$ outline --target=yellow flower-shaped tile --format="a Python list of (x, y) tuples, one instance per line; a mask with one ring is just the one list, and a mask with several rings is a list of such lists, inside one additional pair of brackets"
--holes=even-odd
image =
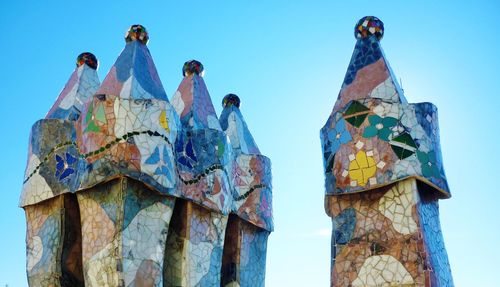
[(366, 152), (360, 149), (357, 153), (354, 159), (350, 161), (349, 168), (349, 174), (351, 181), (356, 181), (358, 186), (365, 186), (369, 179), (375, 175), (377, 167), (374, 158), (371, 156), (367, 156)]

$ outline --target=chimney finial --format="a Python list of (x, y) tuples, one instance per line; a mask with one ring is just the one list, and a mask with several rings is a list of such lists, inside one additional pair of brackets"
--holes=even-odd
[(202, 76), (202, 72), (204, 71), (204, 68), (202, 63), (196, 60), (190, 60), (186, 62), (185, 62), (183, 66), (182, 72), (184, 77), (194, 74)]
[(354, 34), (356, 39), (364, 39), (369, 37), (374, 36), (380, 41), (383, 37), (384, 31), (384, 25), (382, 21), (378, 18), (374, 16), (365, 16), (359, 20), (355, 27)]
[(238, 96), (234, 94), (230, 93), (224, 97), (222, 102), (223, 108), (229, 107), (234, 105), (235, 106), (238, 108), (240, 107), (240, 100)]
[(139, 24), (134, 24), (136, 25), (131, 25), (127, 32), (126, 33), (125, 37), (126, 43), (128, 43), (136, 40), (141, 42), (141, 43), (145, 45), (148, 43), (149, 37), (148, 33), (145, 27)]
[(79, 67), (83, 65), (84, 64), (86, 64), (91, 68), (95, 70), (97, 69), (98, 65), (98, 61), (96, 57), (92, 53), (88, 52), (85, 52), (78, 55), (76, 62), (76, 66)]

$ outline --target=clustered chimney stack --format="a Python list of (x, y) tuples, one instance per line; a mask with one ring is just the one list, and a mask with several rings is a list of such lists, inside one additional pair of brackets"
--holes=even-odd
[(31, 132), (27, 167), (20, 203), (27, 215), (27, 271), (29, 286), (264, 286), (267, 237), (273, 229), (270, 160), (259, 152), (237, 105), (226, 105), (219, 121), (203, 78), (203, 64), (193, 59), (183, 65), (183, 79), (170, 103), (147, 46), (149, 35), (142, 25), (132, 25), (125, 35), (125, 47), (101, 84), (96, 71), (99, 61), (90, 53), (82, 53), (77, 59), (77, 68), (45, 118), (35, 123)]

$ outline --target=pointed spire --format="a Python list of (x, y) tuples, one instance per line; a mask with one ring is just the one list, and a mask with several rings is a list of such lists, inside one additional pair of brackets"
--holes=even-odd
[(354, 100), (366, 98), (378, 98), (387, 102), (400, 103), (405, 103), (407, 102), (395, 76), (392, 71), (382, 49), (380, 42), (384, 34), (384, 25), (382, 21), (376, 17), (372, 16), (366, 16), (359, 20), (354, 29), (354, 33), (357, 40), (350, 63), (347, 70), (342, 87), (333, 111), (335, 112), (345, 108), (348, 103)]
[(365, 191), (388, 185), (409, 177), (414, 177), (429, 187), (430, 192), (437, 192), (439, 197), (450, 197), (449, 190), (443, 168), (438, 137), (437, 108), (429, 103), (412, 104), (407, 102), (382, 50), (380, 42), (384, 34), (384, 26), (381, 20), (372, 16), (363, 17), (356, 25), (354, 32), (357, 42), (339, 95), (332, 112), (321, 132), (325, 177), (325, 184), (327, 195)]
[(75, 129), (76, 123), (88, 102), (91, 102), (92, 96), (99, 86), (99, 81), (96, 70), (99, 63), (93, 54), (87, 52), (79, 55), (76, 61), (76, 68), (69, 80), (45, 118), (36, 122), (32, 127), (29, 144), (28, 161), (20, 202), (20, 206), (32, 205), (65, 193), (74, 192), (79, 184), (79, 173), (78, 168), (80, 159), (78, 151), (74, 145), (76, 141), (76, 133)]
[(132, 25), (125, 37), (126, 45), (100, 87), (86, 107), (77, 130), (78, 136), (77, 142), (81, 156), (88, 164), (92, 164), (93, 169), (86, 169), (82, 174), (80, 188), (84, 189), (119, 175), (125, 175), (145, 183), (162, 193), (170, 194), (174, 192), (176, 178), (173, 146), (176, 141), (179, 123), (178, 117), (173, 108), (169, 103), (150, 53), (146, 45), (149, 38), (145, 28), (140, 25)]
[(240, 106), (240, 100), (238, 96), (234, 94), (227, 94), (222, 101), (223, 109), (220, 118), (221, 126), (229, 138), (232, 148), (235, 153), (250, 154), (261, 154), (248, 128), (239, 108)]
[(96, 58), (92, 53), (84, 52), (77, 57), (75, 69), (67, 83), (59, 95), (54, 104), (45, 117), (45, 118), (77, 120), (78, 119), (82, 110), (84, 105), (99, 87), (100, 83), (97, 73), (98, 62)]
[(125, 99), (156, 99), (168, 101), (166, 94), (159, 77), (154, 63), (150, 53), (146, 45), (149, 39), (146, 29), (141, 25), (132, 25), (126, 34), (125, 39), (127, 44), (110, 70), (96, 94), (105, 94), (118, 96)]
[(222, 130), (207, 88), (203, 79), (203, 66), (199, 61), (191, 60), (185, 63), (183, 67), (183, 75), (184, 77), (172, 99), (172, 104), (176, 110), (180, 117), (183, 127), (189, 130), (194, 130), (209, 129)]
[(182, 197), (187, 198), (207, 208), (228, 214), (230, 210), (232, 201), (230, 184), (226, 169), (230, 160), (230, 147), (226, 136), (222, 130), (206, 86), (202, 77), (203, 65), (195, 59), (184, 63), (182, 72), (184, 77), (172, 99), (171, 102), (180, 117), (182, 128), (179, 133), (175, 145), (178, 176), (177, 188)]

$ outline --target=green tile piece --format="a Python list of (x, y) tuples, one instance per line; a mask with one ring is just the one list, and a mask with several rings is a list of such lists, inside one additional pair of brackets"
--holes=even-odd
[(414, 154), (417, 147), (415, 142), (410, 135), (406, 132), (403, 133), (393, 138), (390, 143), (391, 143), (391, 147), (399, 159), (404, 159)]

